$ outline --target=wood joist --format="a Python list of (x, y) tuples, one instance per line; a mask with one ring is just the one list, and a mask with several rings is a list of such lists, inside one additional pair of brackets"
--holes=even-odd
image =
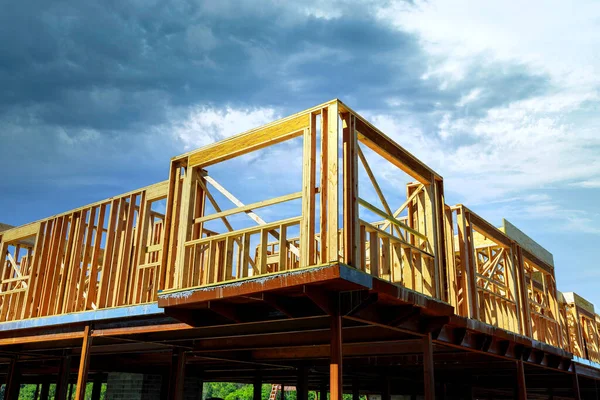
[[(320, 311), (317, 315), (328, 315), (328, 305), (336, 299), (341, 303), (344, 319), (371, 326), (383, 328), (399, 334), (420, 336), (430, 334), (436, 344), (512, 360), (521, 359), (528, 363), (557, 370), (569, 371), (571, 366), (571, 354), (561, 350), (513, 333), (472, 320), (453, 315), (453, 309), (447, 305), (380, 279), (370, 277), (371, 284), (361, 280), (363, 287), (357, 290), (335, 290), (341, 286), (339, 281), (329, 286), (327, 280), (343, 279), (335, 272), (326, 279), (314, 280), (307, 272), (301, 276), (293, 278), (299, 285), (295, 292), (288, 286), (275, 283), (266, 287), (264, 294), (253, 289), (254, 295), (248, 296), (249, 292), (243, 286), (253, 287), (256, 283), (249, 280), (236, 287), (237, 296), (224, 287), (195, 298), (192, 293), (186, 293), (185, 301), (165, 301), (166, 313), (171, 314), (171, 306), (183, 319), (187, 312), (192, 315), (205, 308), (209, 309), (220, 300), (228, 305), (216, 307), (211, 311), (234, 322), (243, 323), (256, 322), (259, 315), (271, 315), (273, 319), (305, 318), (310, 315), (284, 308), (280, 304), (296, 304), (300, 309), (307, 310), (308, 301), (314, 302), (312, 310)], [(294, 336), (283, 337), (283, 342), (270, 342), (274, 346), (310, 345), (311, 339), (299, 335), (297, 342)], [(238, 319), (227, 311), (234, 303), (245, 319)], [(258, 303), (265, 300), (272, 308), (270, 314)], [(283, 352), (274, 350), (266, 353), (274, 357)], [(326, 351), (313, 349), (316, 355), (324, 356)], [(296, 356), (309, 357), (310, 353), (295, 352)], [(312, 345), (319, 345), (318, 335), (314, 335)], [(348, 266), (330, 266), (332, 271)], [(304, 302), (299, 299), (301, 295), (307, 297)], [(354, 281), (349, 282), (350, 286), (358, 284)], [(199, 307), (197, 301), (202, 303), (204, 307)], [(294, 301), (285, 301), (288, 296)], [(250, 312), (256, 306), (256, 313)]]

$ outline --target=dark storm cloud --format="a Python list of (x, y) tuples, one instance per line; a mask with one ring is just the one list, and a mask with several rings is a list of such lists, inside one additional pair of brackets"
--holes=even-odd
[[(425, 126), (436, 126), (429, 113), (455, 109), (457, 101), (475, 87), (483, 87), (482, 97), (469, 108), (473, 114), (545, 90), (548, 81), (523, 69), (488, 64), (470, 71), (468, 78), (442, 91), (438, 79), (420, 79), (429, 67), (430, 57), (422, 51), (418, 38), (378, 21), (372, 14), (373, 6), (356, 4), (343, 7), (344, 16), (330, 19), (316, 18), (292, 3), (243, 1), (104, 1), (92, 2), (75, 0), (47, 1), (26, 0), (4, 4), (0, 19), (0, 156), (5, 164), (14, 167), (14, 173), (2, 182), (1, 193), (45, 193), (50, 208), (61, 202), (61, 209), (97, 199), (105, 194), (99, 187), (107, 187), (106, 196), (166, 178), (169, 157), (178, 151), (164, 130), (173, 115), (194, 105), (276, 108), (285, 115), (339, 96), (355, 109), (395, 113), (388, 100), (392, 98), (402, 101), (404, 112), (422, 116)], [(8, 222), (23, 222), (20, 217), (0, 216)], [(0, 208), (8, 202), (8, 197), (0, 195)], [(93, 191), (79, 190), (83, 186), (95, 187)], [(22, 159), (32, 160), (24, 168)]]
[[(419, 78), (427, 68), (426, 57), (421, 51), (415, 37), (381, 24), (365, 8), (355, 7), (356, 12), (341, 18), (327, 20), (298, 14), (296, 10), (273, 4), (240, 2), (215, 5), (184, 1), (166, 3), (109, 1), (105, 2), (83, 2), (72, 0), (55, 2), (24, 1), (11, 3), (0, 15), (0, 36), (3, 40), (0, 62), (0, 84), (3, 88), (0, 101), (3, 110), (20, 110), (53, 125), (124, 130), (137, 123), (157, 124), (164, 120), (167, 107), (200, 103), (286, 106), (291, 109), (337, 97), (354, 99), (356, 107), (380, 108), (385, 105), (381, 100), (391, 96), (404, 97), (419, 110), (425, 110), (437, 101), (454, 101), (462, 89), (440, 93), (434, 81), (424, 81)], [(479, 73), (482, 81), (508, 86), (521, 72), (499, 75)]]

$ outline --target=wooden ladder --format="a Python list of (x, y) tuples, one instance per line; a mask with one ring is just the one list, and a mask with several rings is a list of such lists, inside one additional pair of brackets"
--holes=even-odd
[(269, 398), (269, 400), (276, 400), (278, 391), (280, 390), (281, 386), (282, 385), (273, 384), (271, 390)]

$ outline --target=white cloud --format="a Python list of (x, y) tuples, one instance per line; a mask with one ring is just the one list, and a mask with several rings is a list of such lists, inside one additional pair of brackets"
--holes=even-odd
[(171, 129), (176, 139), (182, 142), (184, 151), (204, 146), (209, 144), (243, 132), (250, 129), (261, 126), (278, 118), (275, 109), (271, 108), (242, 109), (227, 107), (223, 109), (205, 106), (198, 106), (193, 108), (182, 118), (176, 118), (171, 122), (172, 126), (165, 129)]
[(467, 94), (463, 96), (462, 96), (458, 103), (456, 105), (459, 107), (463, 107), (477, 100), (480, 96), (482, 92), (482, 88), (476, 88), (472, 90)]
[[(425, 80), (437, 80), (441, 92), (457, 85), (469, 85), (469, 72), (474, 68), (490, 71), (497, 65), (511, 65), (547, 78), (552, 89), (545, 93), (488, 109), (475, 116), (458, 112), (430, 113), (429, 117), (437, 124), (437, 135), (416, 128), (418, 139), (410, 138), (403, 134), (405, 120), (388, 118), (386, 132), (444, 176), (447, 190), (469, 206), (496, 204), (494, 212), (524, 218), (559, 220), (568, 229), (599, 234), (596, 226), (598, 218), (564, 204), (561, 196), (572, 187), (600, 188), (600, 140), (597, 110), (600, 105), (600, 53), (590, 50), (600, 48), (599, 14), (600, 3), (586, 0), (575, 3), (560, 1), (530, 1), (474, 2), (466, 0), (451, 2), (422, 0), (411, 6), (402, 1), (387, 2), (377, 10), (377, 18), (401, 31), (416, 33), (425, 52), (429, 55), (427, 69), (421, 78)], [(479, 100), (487, 89), (480, 84), (458, 100), (454, 106), (466, 109)], [(539, 193), (551, 187), (553, 192)], [(505, 87), (507, 95), (512, 87)]]
[(416, 33), (421, 37), (424, 48), (431, 54), (441, 58), (432, 67), (430, 74), (445, 74), (456, 79), (464, 78), (465, 64), (471, 63), (474, 55), (485, 55), (486, 59), (524, 62), (544, 72), (548, 72), (558, 79), (580, 83), (600, 83), (599, 67), (600, 59), (599, 53), (590, 50), (598, 47), (600, 36), (597, 19), (600, 14), (600, 3), (590, 0), (574, 2), (536, 0), (524, 2), (515, 0), (493, 2), (487, 1), (475, 2), (464, 0), (450, 2), (417, 0), (415, 7), (407, 7), (404, 1), (392, 1), (379, 8), (377, 14), (379, 18), (401, 29)]
[(600, 188), (600, 179), (596, 179), (598, 180), (589, 180), (577, 182), (572, 184), (572, 186), (574, 186), (584, 188)]

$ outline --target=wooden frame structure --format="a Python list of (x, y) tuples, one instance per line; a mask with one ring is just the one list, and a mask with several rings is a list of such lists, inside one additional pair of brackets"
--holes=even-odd
[(455, 237), (455, 256), (458, 273), (455, 280), (457, 297), (457, 310), (459, 314), (485, 322), (516, 333), (527, 334), (529, 330), (528, 320), (523, 310), (524, 299), (522, 291), (522, 267), (517, 257), (519, 247), (511, 239), (485, 220), (464, 206), (458, 205), (453, 208), (458, 231)]
[[(433, 359), (459, 363), (462, 358), (495, 359), (503, 372), (517, 378), (518, 398), (526, 398), (532, 367), (568, 377), (567, 392), (600, 378), (600, 368), (575, 363), (571, 354), (598, 363), (598, 316), (578, 296), (564, 300), (557, 291), (552, 258), (508, 222), (499, 230), (463, 205), (445, 205), (443, 178), (337, 99), (172, 159), (168, 180), (26, 225), (0, 230), (0, 346), (21, 346), (11, 357), (7, 376), (11, 391), (34, 356), (22, 350), (49, 351), (48, 358), (60, 360), (60, 391), (65, 392), (72, 359), (79, 359), (78, 389), (84, 387), (88, 373), (104, 373), (110, 366), (97, 363), (103, 351), (150, 352), (161, 365), (170, 365), (165, 393), (172, 398), (181, 398), (185, 371), (210, 359), (224, 369), (238, 362), (261, 366), (250, 382), (264, 382), (267, 368), (288, 359), (326, 360), (331, 400), (340, 399), (352, 379), (352, 395), (379, 390), (387, 399), (396, 388), (390, 375), (376, 384), (358, 380), (361, 357), (392, 355), (411, 367), (418, 387), (413, 389), (431, 400), (441, 389), (433, 370), (451, 386), (454, 372), (440, 367)], [(302, 160), (297, 189), (278, 196), (245, 202), (243, 192), (215, 178), (214, 169), (239, 157), (296, 141)], [(275, 370), (271, 383), (295, 385), (304, 400), (309, 389), (327, 386), (301, 363), (293, 364), (294, 376)], [(226, 346), (219, 336), (199, 345), (195, 338), (220, 329), (232, 338), (246, 328), (269, 337), (269, 343), (248, 332), (244, 343), (231, 339)], [(385, 180), (382, 168), (407, 179), (400, 185)], [(288, 351), (266, 348), (277, 341), (298, 348)], [(456, 390), (474, 396), (476, 381)], [(488, 393), (498, 384), (489, 377), (483, 377)], [(299, 335), (283, 336), (293, 325)], [(302, 337), (313, 328), (322, 333)], [(239, 361), (240, 349), (251, 349)], [(357, 364), (349, 363), (347, 357), (356, 357)]]
[(8, 321), (40, 317), (156, 301), (157, 288), (161, 286), (162, 274), (160, 259), (164, 215), (152, 211), (152, 203), (166, 198), (167, 183), (163, 182), (135, 191), (92, 204), (36, 222), (2, 232), (0, 247), (3, 255), (0, 286), (0, 320)]
[(600, 362), (598, 335), (597, 314), (595, 314), (594, 305), (575, 293), (569, 292), (563, 294), (565, 300), (564, 304), (566, 315), (566, 322), (569, 346), (569, 350), (576, 356), (596, 362)]

